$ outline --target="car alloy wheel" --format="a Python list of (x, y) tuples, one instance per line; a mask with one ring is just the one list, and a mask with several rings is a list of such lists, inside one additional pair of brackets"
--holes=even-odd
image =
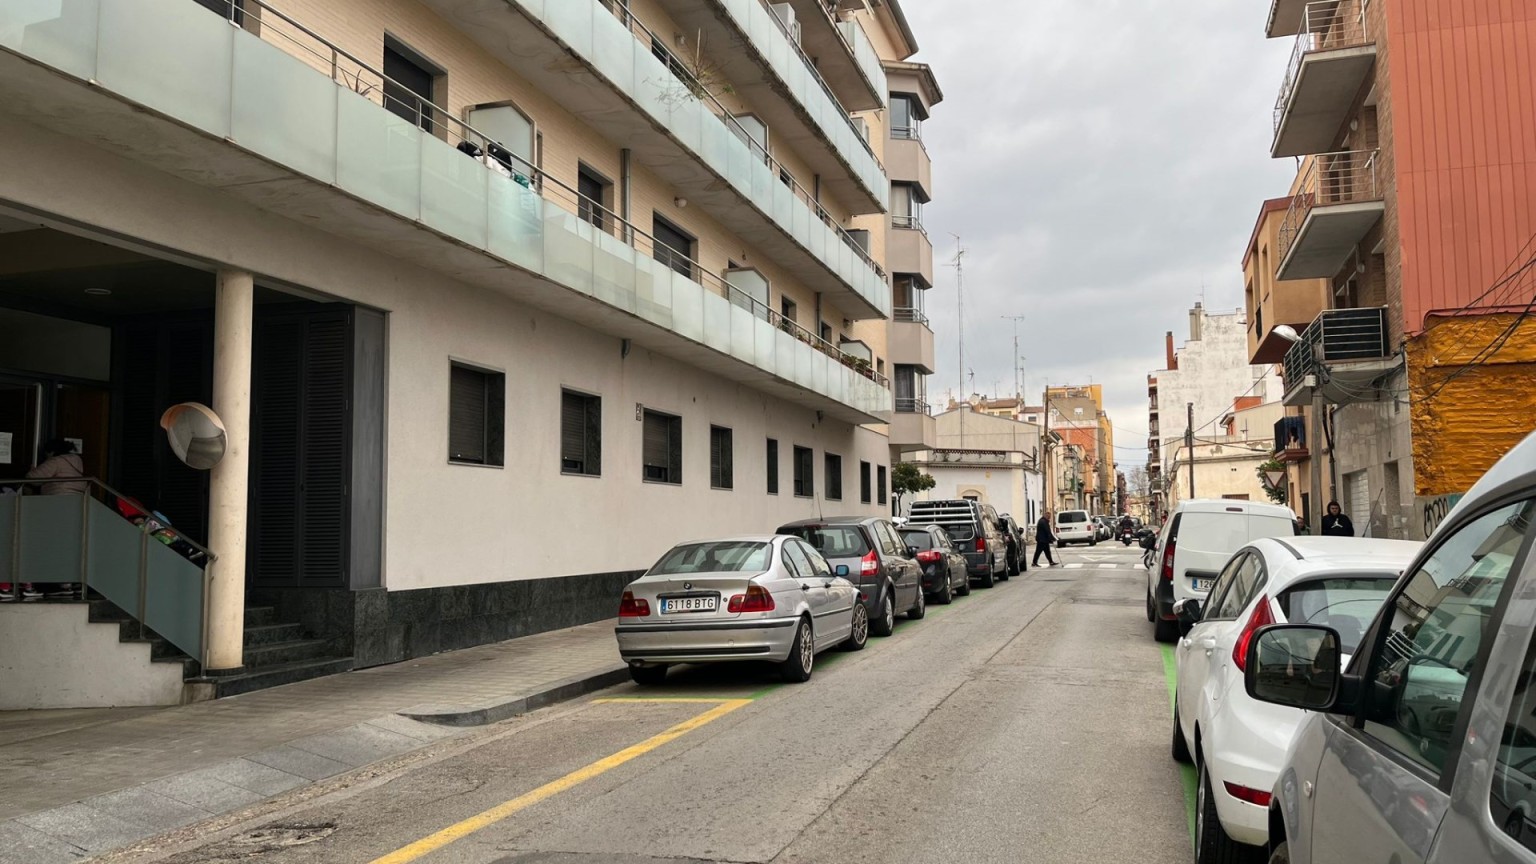
[(786, 681), (798, 683), (808, 680), (811, 676), (814, 659), (814, 637), (809, 620), (802, 618), (798, 625), (795, 638), (788, 656), (781, 665), (781, 672)]
[(882, 623), (887, 633), (888, 634), (894, 630), (895, 615), (894, 610), (894, 597), (889, 591), (886, 594), (882, 612)]
[(853, 607), (851, 632), (849, 637), (842, 645), (846, 650), (855, 651), (862, 650), (867, 643), (869, 635), (869, 624), (868, 613), (862, 603), (856, 602)]
[(916, 601), (913, 607), (908, 611), (907, 616), (910, 620), (920, 620), (926, 615), (926, 596), (919, 585), (916, 595)]

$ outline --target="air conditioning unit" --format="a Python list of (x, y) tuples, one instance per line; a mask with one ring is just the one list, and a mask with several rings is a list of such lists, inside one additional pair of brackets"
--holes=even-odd
[(861, 117), (852, 117), (850, 118), (855, 129), (867, 143), (869, 140), (869, 126), (865, 119)]
[(866, 0), (835, 0), (835, 10), (839, 12), (855, 12), (864, 11), (868, 8)]
[(866, 229), (848, 229), (847, 233), (857, 247), (868, 253), (870, 248), (870, 232)]
[(801, 44), (801, 24), (797, 21), (793, 5), (786, 3), (778, 3), (770, 5), (770, 10), (778, 19), (786, 32), (797, 45)]

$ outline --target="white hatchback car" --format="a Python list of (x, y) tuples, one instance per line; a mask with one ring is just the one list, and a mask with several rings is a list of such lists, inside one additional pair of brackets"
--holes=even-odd
[(1243, 683), (1249, 643), (1258, 629), (1274, 623), (1312, 624), (1334, 628), (1340, 635), (1342, 652), (1352, 655), (1393, 585), (1423, 544), (1406, 541), (1354, 538), (1302, 536), (1256, 540), (1238, 551), (1218, 574), (1207, 605), (1196, 599), (1181, 600), (1175, 607), (1180, 623), (1191, 628), (1174, 648), (1178, 674), (1171, 751), (1177, 761), (1195, 761), (1199, 772), (1196, 808), (1196, 863), (1244, 860), (1268, 842), (1270, 798), (1294, 733), (1305, 714), (1301, 710), (1262, 703), (1248, 696)]

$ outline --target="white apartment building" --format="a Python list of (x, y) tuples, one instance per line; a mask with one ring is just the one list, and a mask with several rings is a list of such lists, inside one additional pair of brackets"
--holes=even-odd
[(920, 469), (935, 478), (935, 488), (918, 494), (918, 500), (967, 498), (990, 504), (1000, 513), (1011, 514), (1020, 525), (1029, 526), (1045, 511), (1043, 469), (1046, 452), (1042, 445), (1043, 427), (961, 407), (936, 416), (937, 448), (917, 453), (913, 459)]
[[(819, 512), (887, 512), (891, 459), (936, 443), (923, 399), (934, 350), (921, 299), (934, 280), (921, 209), (933, 185), (920, 125), (941, 96), (898, 2), (723, 0), (67, 0), (0, 4), (0, 441), (0, 484), (21, 477), (50, 438), (78, 440), (93, 494), (0, 496), (0, 582), (84, 583), (148, 632), (149, 643), (120, 644), (80, 608), (68, 634), (19, 605), (3, 610), (44, 656), (70, 640), (93, 646), (77, 663), (117, 671), (128, 705), (221, 695), (610, 617), (621, 586), (681, 539), (758, 532)], [(181, 402), (210, 404), (227, 428), (228, 454), (212, 472), (192, 470), (171, 453), (158, 418)], [(119, 498), (140, 501), (216, 557), (206, 566), (144, 537), (120, 516)], [(191, 660), (149, 664), (150, 646)]]

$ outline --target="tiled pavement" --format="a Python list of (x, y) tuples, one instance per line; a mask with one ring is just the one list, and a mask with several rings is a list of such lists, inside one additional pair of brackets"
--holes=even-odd
[(275, 794), (417, 748), (459, 730), (398, 715), (402, 712), (470, 724), (516, 714), (530, 698), (540, 702), (618, 680), (623, 673), (612, 634), (612, 620), (399, 663), (298, 683), (225, 699), (165, 709), (118, 709), (90, 712), (0, 712), (0, 864), (35, 864), (73, 860), (254, 803)]

